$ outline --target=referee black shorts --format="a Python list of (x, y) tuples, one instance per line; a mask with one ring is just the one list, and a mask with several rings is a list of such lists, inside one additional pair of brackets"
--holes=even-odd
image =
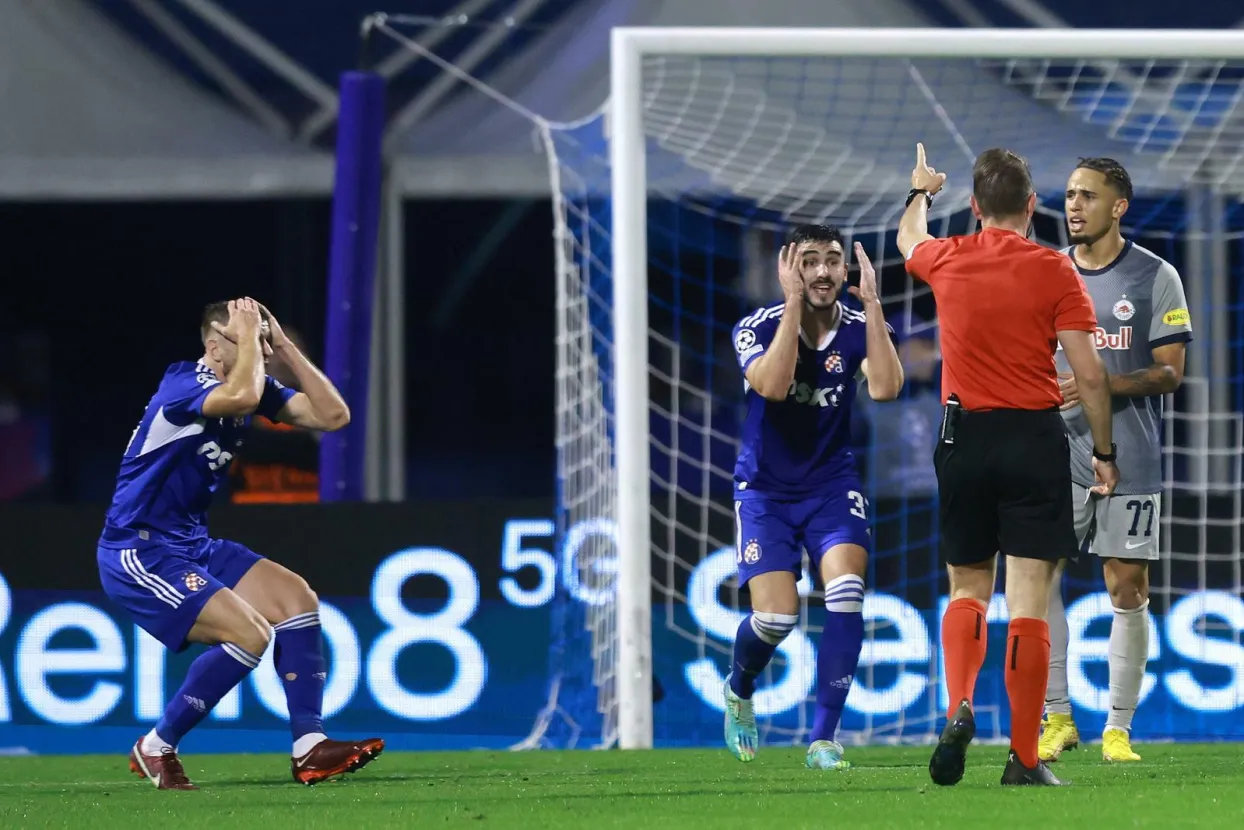
[(1069, 445), (1059, 411), (998, 410), (983, 412), (958, 412), (951, 444), (940, 438), (934, 456), (940, 496), (941, 551), (947, 565), (971, 565), (988, 561), (997, 553), (1025, 558), (1054, 561), (1075, 556), (1077, 551), (1073, 511)]

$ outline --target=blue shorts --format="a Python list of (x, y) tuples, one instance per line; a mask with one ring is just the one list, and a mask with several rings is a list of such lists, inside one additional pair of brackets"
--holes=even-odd
[(190, 546), (167, 546), (151, 543), (144, 547), (121, 549), (98, 546), (97, 559), (103, 589), (112, 600), (131, 614), (137, 624), (175, 653), (189, 646), (185, 639), (209, 598), (222, 588), (233, 588), (261, 557), (244, 545), (226, 540), (209, 539)]
[(855, 544), (871, 553), (871, 536), (867, 510), (868, 504), (857, 481), (848, 481), (839, 486), (831, 486), (823, 496), (797, 500), (771, 498), (754, 494), (735, 502), (736, 524), (736, 557), (740, 586), (759, 574), (778, 571), (790, 571), (798, 578), (801, 574), (803, 553), (806, 549), (818, 580), (822, 556), (837, 544)]

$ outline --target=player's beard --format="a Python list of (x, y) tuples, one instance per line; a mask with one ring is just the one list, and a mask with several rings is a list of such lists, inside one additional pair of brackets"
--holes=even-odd
[(813, 312), (826, 312), (835, 308), (838, 299), (840, 287), (831, 282), (824, 292), (824, 300), (820, 296), (823, 292), (814, 290), (812, 285), (807, 286), (804, 297), (806, 309)]
[(1068, 239), (1071, 244), (1076, 246), (1083, 245), (1090, 247), (1090, 248), (1109, 234), (1111, 228), (1108, 226), (1103, 230), (1095, 234), (1082, 229), (1079, 233), (1073, 232), (1068, 227)]

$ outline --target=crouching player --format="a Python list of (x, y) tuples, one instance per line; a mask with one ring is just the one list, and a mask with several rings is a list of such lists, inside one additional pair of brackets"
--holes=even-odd
[(735, 473), (736, 551), (740, 582), (749, 588), (752, 613), (740, 623), (733, 650), (732, 669), (725, 683), (725, 738), (728, 749), (741, 761), (754, 760), (759, 736), (752, 701), (758, 675), (765, 669), (780, 643), (798, 625), (799, 599), (796, 587), (805, 548), (822, 579), (827, 614), (818, 650), (816, 714), (805, 764), (810, 768), (843, 769), (849, 767), (835, 735), (860, 655), (863, 637), (864, 576), (870, 544), (867, 504), (849, 445), (850, 411), (856, 392), (856, 376), (865, 377), (873, 400), (893, 400), (900, 394), (904, 376), (879, 299), (874, 269), (858, 243), (854, 248), (860, 269), (860, 286), (847, 289), (863, 302), (864, 313), (846, 308), (839, 299), (848, 272), (840, 231), (817, 225), (798, 226), (779, 255), (778, 276), (786, 302), (758, 310), (735, 325), (732, 338), (745, 379), (747, 410)]
[[(195, 790), (176, 753), (181, 739), (257, 666), (270, 643), (288, 705), (293, 740), (291, 769), (295, 780), (306, 785), (361, 768), (383, 751), (383, 740), (335, 741), (322, 734), (321, 709), (326, 676), (317, 598), (302, 578), (236, 542), (208, 538), (205, 515), (212, 496), (222, 481), (252, 412), (310, 430), (333, 431), (349, 423), (349, 409), (330, 381), (288, 340), (275, 318), (251, 298), (207, 306), (200, 329), (205, 353), (197, 362), (175, 362), (167, 370), (123, 453), (118, 480), (96, 556), (105, 593), (134, 617), (136, 623), (171, 650), (181, 652), (194, 642), (210, 646), (192, 664), (155, 728), (137, 742), (130, 752), (130, 768), (160, 789)], [(273, 355), (287, 365), (303, 391), (296, 392), (265, 376), (265, 364)]]

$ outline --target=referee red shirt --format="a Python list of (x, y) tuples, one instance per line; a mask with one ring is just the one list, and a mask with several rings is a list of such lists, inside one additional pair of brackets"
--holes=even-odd
[(957, 394), (966, 411), (1002, 409), (1041, 410), (1062, 404), (1054, 358), (1059, 330), (1095, 331), (1097, 324), (1094, 308), (1082, 280), (1067, 254), (1045, 248), (1015, 233), (991, 228), (975, 234), (923, 241), (913, 248), (906, 264), (907, 272), (930, 285), (937, 305), (943, 359), (942, 402), (952, 393)]

